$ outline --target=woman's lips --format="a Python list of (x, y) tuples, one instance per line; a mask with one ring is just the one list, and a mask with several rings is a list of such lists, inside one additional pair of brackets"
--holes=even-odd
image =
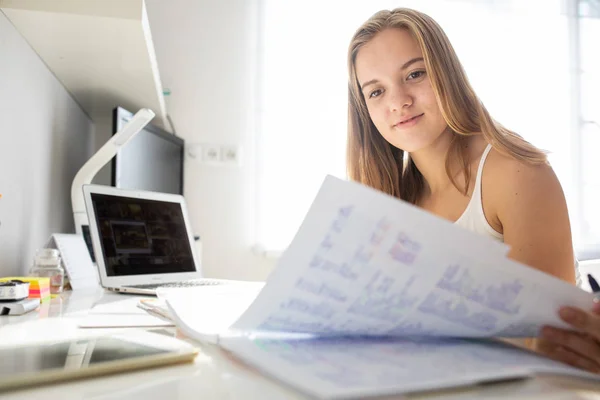
[(421, 118), (424, 114), (423, 113), (398, 123), (393, 126), (396, 128), (406, 128), (411, 127), (415, 125), (419, 122)]

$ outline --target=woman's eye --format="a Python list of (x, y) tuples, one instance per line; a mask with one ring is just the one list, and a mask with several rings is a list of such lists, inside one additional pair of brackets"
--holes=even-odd
[(421, 70), (417, 71), (415, 71), (409, 74), (407, 80), (416, 79), (422, 77), (424, 74), (425, 76), (425, 71)]
[(378, 96), (383, 92), (379, 89), (375, 90), (369, 94), (369, 98), (373, 98)]

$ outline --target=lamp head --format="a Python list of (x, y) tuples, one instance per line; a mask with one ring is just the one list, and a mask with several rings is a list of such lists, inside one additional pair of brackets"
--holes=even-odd
[(138, 133), (154, 118), (155, 114), (151, 109), (143, 108), (138, 111), (128, 122), (124, 127), (113, 136), (114, 141), (114, 145), (118, 148), (124, 145), (134, 137)]

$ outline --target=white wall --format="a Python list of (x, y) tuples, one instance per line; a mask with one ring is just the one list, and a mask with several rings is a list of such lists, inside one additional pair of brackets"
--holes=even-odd
[(239, 167), (210, 166), (186, 159), (184, 188), (193, 227), (201, 236), (203, 244), (203, 268), (206, 276), (249, 280), (264, 279), (272, 269), (273, 262), (254, 255), (251, 249), (254, 244), (255, 215), (254, 154), (254, 99), (255, 95), (257, 10), (255, 0), (146, 0), (152, 35), (155, 46), (163, 87), (170, 89), (172, 93), (167, 100), (167, 109), (173, 120), (177, 133), (189, 143), (241, 144), (243, 151), (243, 165)]
[(0, 11), (0, 192), (3, 196), (0, 200), (0, 276), (27, 273), (36, 249), (43, 246), (52, 232), (74, 232), (70, 196), (70, 184), (77, 170), (92, 155), (93, 141), (93, 127), (89, 119), (2, 13)]

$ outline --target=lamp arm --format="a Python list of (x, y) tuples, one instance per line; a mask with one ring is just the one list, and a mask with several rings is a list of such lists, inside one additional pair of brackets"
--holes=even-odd
[(78, 234), (82, 234), (82, 226), (88, 224), (87, 216), (82, 188), (83, 185), (90, 184), (97, 172), (116, 155), (119, 149), (127, 143), (149, 123), (154, 118), (155, 113), (149, 109), (143, 108), (138, 111), (123, 128), (110, 138), (80, 169), (77, 173), (72, 183), (71, 190), (71, 198), (76, 230)]

